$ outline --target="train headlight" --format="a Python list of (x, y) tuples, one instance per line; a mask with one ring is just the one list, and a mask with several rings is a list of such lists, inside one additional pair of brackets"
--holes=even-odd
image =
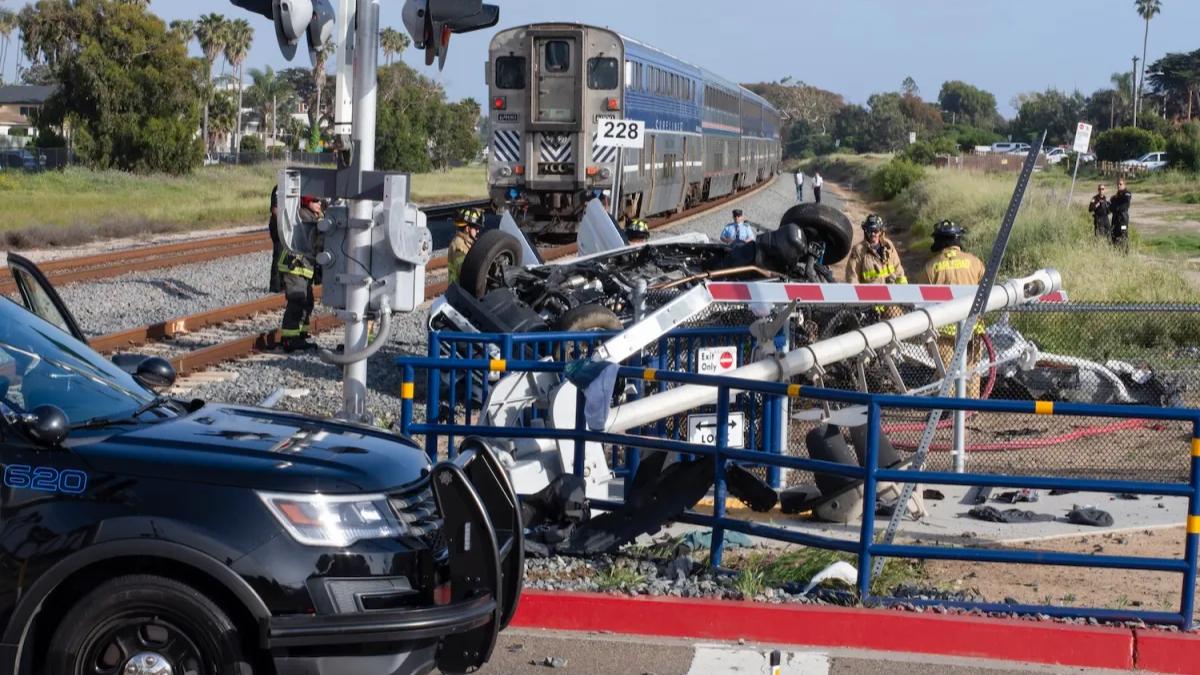
[(507, 167), (502, 167), (499, 171), (500, 177), (504, 178), (508, 178), (512, 176), (513, 172), (511, 168)]
[(611, 169), (606, 168), (602, 168), (599, 173), (600, 177), (603, 179), (609, 179), (612, 175)]

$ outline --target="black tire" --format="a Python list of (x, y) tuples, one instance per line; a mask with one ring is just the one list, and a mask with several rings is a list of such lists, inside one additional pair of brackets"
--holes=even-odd
[(793, 207), (786, 212), (780, 222), (781, 227), (792, 222), (800, 227), (810, 241), (819, 241), (826, 244), (826, 253), (822, 264), (829, 266), (842, 261), (849, 255), (852, 247), (854, 234), (853, 225), (845, 214), (826, 204), (810, 203), (803, 203)]
[(589, 304), (575, 307), (566, 312), (554, 322), (552, 331), (559, 332), (574, 332), (624, 330), (624, 326), (619, 317), (604, 305)]
[[(576, 306), (567, 311), (554, 322), (551, 329), (554, 332), (564, 332), (575, 333), (597, 331), (622, 331), (624, 327), (619, 317), (605, 306), (593, 304)], [(562, 344), (554, 350), (553, 356), (560, 361), (569, 361), (583, 356), (576, 357), (577, 343), (571, 342)]]
[(523, 263), (521, 243), (514, 237), (503, 230), (494, 229), (483, 231), (473, 244), (463, 260), (459, 275), (458, 284), (477, 298), (482, 298), (488, 291), (500, 286), (502, 269), (509, 266), (519, 266)]
[(253, 675), (252, 666), (244, 654), (237, 627), (219, 606), (192, 587), (168, 578), (151, 575), (130, 575), (115, 578), (101, 584), (70, 608), (53, 634), (47, 658), (47, 672), (63, 675), (92, 675), (105, 672), (122, 673), (130, 658), (139, 652), (157, 653), (168, 661), (176, 674), (192, 670), (203, 675)]

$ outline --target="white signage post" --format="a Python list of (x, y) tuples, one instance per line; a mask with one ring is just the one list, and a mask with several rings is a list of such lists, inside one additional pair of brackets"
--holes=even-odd
[(610, 206), (610, 212), (614, 219), (620, 222), (619, 213), (621, 198), (620, 190), (623, 181), (624, 167), (623, 151), (625, 148), (644, 149), (644, 125), (642, 121), (610, 118), (599, 118), (597, 122), (597, 136), (596, 145), (606, 147), (617, 147), (616, 166)]
[[(693, 444), (716, 446), (718, 414), (695, 414), (688, 416), (688, 441)], [(745, 449), (745, 414), (740, 412), (729, 412), (727, 427), (728, 448), (735, 449)]]
[(702, 348), (697, 350), (697, 373), (701, 375), (719, 375), (734, 370), (737, 366), (737, 351), (735, 347), (713, 347), (709, 348)]
[(1079, 167), (1082, 155), (1087, 152), (1090, 145), (1090, 138), (1092, 130), (1092, 126), (1085, 123), (1079, 123), (1078, 125), (1073, 147), (1073, 151), (1077, 153), (1076, 162), (1073, 173), (1072, 187), (1069, 194), (1068, 203), (1068, 208), (1072, 202)]

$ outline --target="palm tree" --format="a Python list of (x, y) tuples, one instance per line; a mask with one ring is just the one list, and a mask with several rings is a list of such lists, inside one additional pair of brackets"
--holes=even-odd
[[(200, 17), (199, 21), (196, 25), (195, 36), (200, 45), (209, 64), (208, 81), (210, 89), (212, 84), (212, 74), (217, 57), (223, 52), (227, 39), (227, 22), (223, 16), (214, 13), (210, 13)], [(204, 125), (203, 134), (206, 152), (210, 150), (209, 127), (209, 93), (205, 102)]]
[(224, 51), (226, 59), (234, 68), (238, 87), (238, 95), (235, 132), (234, 131), (235, 147), (234, 152), (240, 152), (240, 147), (242, 127), (242, 112), (244, 97), (244, 79), (243, 66), (254, 40), (254, 30), (246, 19), (238, 19), (229, 25), (228, 38)]
[(7, 9), (0, 9), (0, 35), (3, 39), (3, 44), (0, 48), (0, 83), (6, 82), (5, 72), (8, 50), (10, 45), (12, 32), (17, 28), (17, 16), (14, 11)]
[(169, 27), (173, 35), (183, 43), (185, 47), (189, 46), (192, 40), (196, 38), (196, 33), (197, 29), (196, 22), (192, 20), (175, 20), (170, 22)]
[(393, 64), (393, 57), (401, 55), (404, 50), (410, 46), (411, 42), (407, 34), (389, 27), (380, 31), (380, 45), (383, 50), (388, 65)]
[(1114, 106), (1118, 115), (1124, 120), (1127, 110), (1134, 98), (1133, 86), (1134, 76), (1132, 72), (1127, 72), (1123, 73), (1113, 73), (1110, 77), (1110, 81), (1113, 86), (1113, 92)]
[(322, 96), (323, 88), (326, 83), (326, 64), (328, 57), (336, 52), (336, 43), (331, 36), (326, 42), (322, 51), (315, 54), (315, 61), (313, 71), (316, 99), (313, 119), (317, 120), (317, 124), (319, 128), (322, 109)]
[(1145, 22), (1144, 48), (1142, 61), (1143, 67), (1143, 75), (1135, 80), (1136, 85), (1138, 86), (1134, 101), (1134, 126), (1135, 126), (1140, 103), (1141, 93), (1144, 89), (1144, 82), (1147, 63), (1146, 61), (1148, 46), (1148, 32), (1151, 19), (1161, 13), (1161, 0), (1134, 0), (1137, 13)]
[[(276, 73), (269, 65), (264, 71), (256, 68), (250, 70), (252, 84), (249, 90), (249, 97), (252, 105), (259, 110), (265, 135), (269, 120), (272, 127), (277, 127), (277, 111), (280, 106), (288, 107), (294, 94), (292, 89), (285, 80), (278, 78)], [(271, 141), (275, 140), (274, 132)]]

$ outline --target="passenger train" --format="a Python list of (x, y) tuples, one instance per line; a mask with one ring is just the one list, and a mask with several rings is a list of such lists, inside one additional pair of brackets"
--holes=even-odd
[[(533, 235), (574, 233), (589, 198), (608, 190), (618, 206), (620, 222), (677, 212), (771, 179), (781, 170), (780, 113), (764, 99), (726, 79), (647, 44), (604, 28), (572, 23), (540, 23), (503, 30), (491, 40), (488, 67), (490, 142), (488, 148), (489, 194), (497, 212), (511, 212), (523, 230)], [(597, 143), (602, 119), (642, 121), (645, 133), (641, 149), (617, 148)]]

